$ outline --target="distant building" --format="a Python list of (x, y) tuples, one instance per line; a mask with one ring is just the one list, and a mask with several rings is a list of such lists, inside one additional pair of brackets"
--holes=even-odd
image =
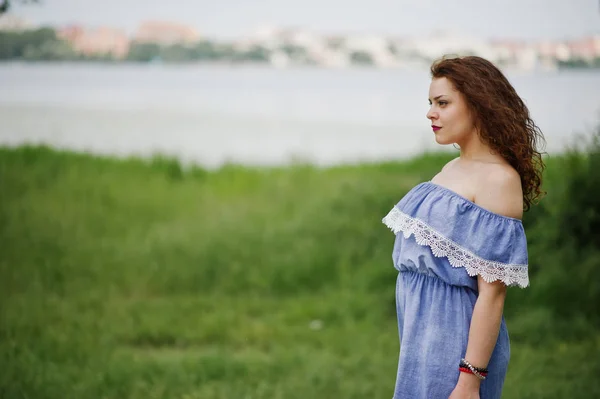
[(34, 25), (22, 18), (11, 15), (4, 14), (0, 14), (0, 31), (22, 31), (36, 28)]
[(275, 50), (279, 48), (283, 45), (285, 41), (283, 37), (283, 31), (277, 28), (265, 26), (264, 27), (260, 27), (253, 33), (248, 36), (245, 40), (253, 45), (257, 45), (258, 44), (268, 49)]
[(127, 54), (129, 50), (129, 39), (124, 31), (117, 29), (106, 27), (101, 27), (94, 29), (87, 29), (77, 25), (71, 25), (57, 31), (57, 36), (69, 42), (75, 51), (88, 56), (101, 55), (110, 55), (115, 58), (120, 59), (124, 58)]
[(200, 40), (200, 35), (194, 28), (177, 23), (161, 21), (146, 21), (141, 24), (134, 36), (134, 41), (140, 43), (154, 43), (162, 45), (184, 44), (188, 44), (196, 42)]
[(572, 53), (570, 48), (568, 44), (564, 42), (558, 41), (542, 40), (535, 46), (539, 55), (543, 59), (554, 59), (558, 60), (563, 61), (567, 60), (572, 57)]
[(491, 61), (498, 63), (499, 66), (514, 69), (526, 71), (534, 70), (538, 68), (540, 53), (539, 54), (540, 45), (538, 45), (521, 40), (511, 39), (490, 40), (490, 46), (494, 49), (495, 57), (490, 57)]
[(600, 57), (600, 36), (591, 36), (589, 37), (585, 37), (578, 40), (571, 41), (568, 45), (572, 58), (590, 60)]

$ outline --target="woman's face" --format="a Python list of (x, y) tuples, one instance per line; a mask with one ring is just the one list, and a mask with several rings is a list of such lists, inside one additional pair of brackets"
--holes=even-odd
[(429, 98), (430, 108), (427, 114), (427, 118), (431, 121), (432, 128), (434, 132), (436, 141), (440, 144), (451, 144), (456, 143), (460, 145), (470, 139), (476, 134), (476, 130), (473, 119), (465, 101), (463, 94), (456, 90), (450, 81), (444, 77), (432, 79), (429, 91)]

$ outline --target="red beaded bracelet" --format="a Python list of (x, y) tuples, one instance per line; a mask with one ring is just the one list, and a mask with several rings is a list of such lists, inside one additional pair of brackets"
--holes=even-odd
[[(459, 371), (467, 373), (473, 374), (473, 373), (469, 368), (465, 367), (459, 367)], [(485, 377), (487, 376), (487, 372), (480, 372), (478, 373)]]

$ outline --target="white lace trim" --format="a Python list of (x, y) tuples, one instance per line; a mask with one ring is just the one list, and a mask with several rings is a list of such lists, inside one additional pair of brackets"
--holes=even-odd
[(464, 267), (470, 276), (481, 275), (486, 282), (491, 282), (499, 280), (510, 286), (515, 284), (522, 288), (527, 287), (529, 283), (527, 264), (509, 264), (487, 260), (479, 257), (467, 249), (462, 247), (444, 236), (426, 223), (418, 219), (411, 217), (394, 207), (381, 221), (396, 234), (401, 231), (406, 239), (412, 234), (419, 245), (429, 246), (436, 257), (446, 257), (453, 267)]

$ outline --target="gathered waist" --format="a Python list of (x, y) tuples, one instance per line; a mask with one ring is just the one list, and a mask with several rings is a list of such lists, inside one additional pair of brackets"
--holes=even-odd
[(423, 270), (417, 270), (406, 268), (404, 268), (399, 271), (399, 276), (403, 279), (407, 280), (407, 282), (417, 283), (421, 283), (428, 282), (432, 284), (441, 284), (453, 289), (464, 289), (477, 295), (478, 291), (473, 289), (473, 287), (468, 285), (452, 283), (441, 276), (434, 273), (431, 269)]

